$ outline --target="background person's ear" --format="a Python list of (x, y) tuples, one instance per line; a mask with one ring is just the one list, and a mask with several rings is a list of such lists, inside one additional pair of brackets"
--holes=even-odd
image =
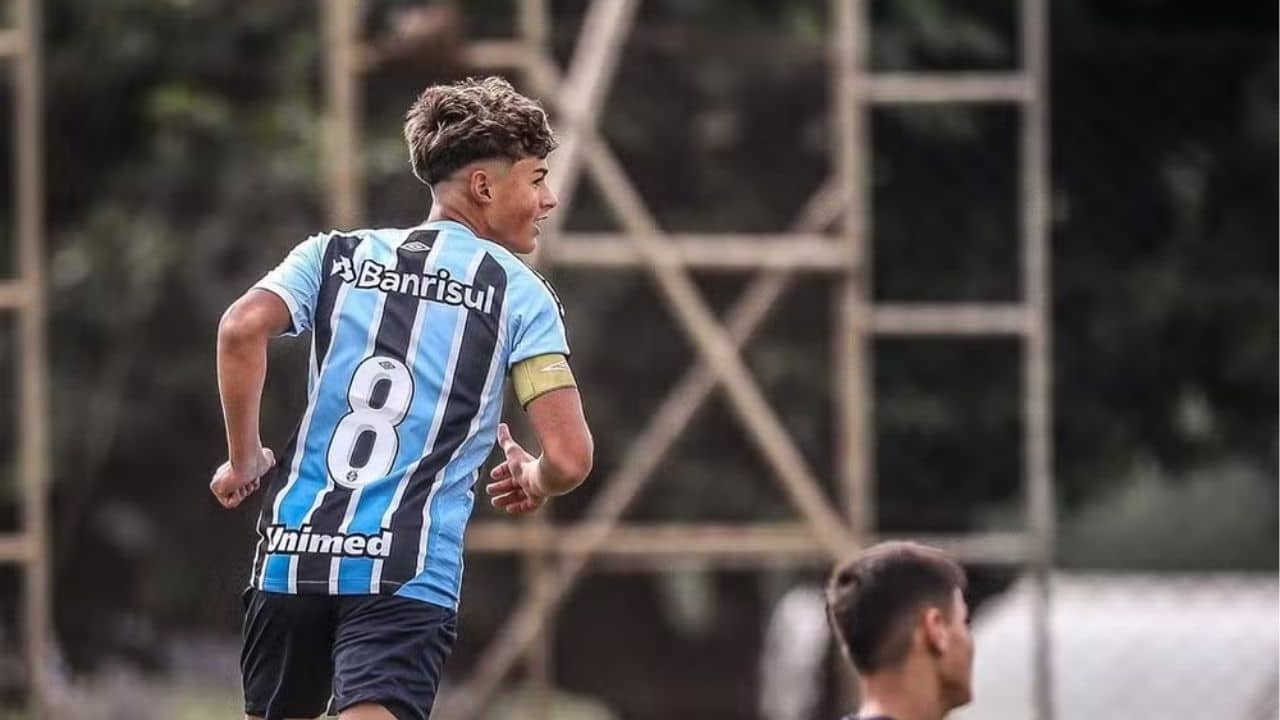
[(925, 643), (931, 654), (940, 655), (946, 651), (949, 640), (947, 629), (947, 620), (940, 608), (929, 606), (924, 609), (921, 620), (923, 629)]

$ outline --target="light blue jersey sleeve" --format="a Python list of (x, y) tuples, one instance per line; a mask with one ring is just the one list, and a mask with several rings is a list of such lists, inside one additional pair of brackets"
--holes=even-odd
[(518, 363), (529, 358), (547, 354), (561, 354), (566, 356), (570, 354), (563, 319), (563, 309), (557, 296), (542, 277), (530, 271), (518, 285), (518, 295), (514, 299), (513, 308), (516, 312), (516, 322), (512, 330), (511, 352), (508, 363), (508, 370)]
[(290, 329), (284, 335), (297, 335), (311, 328), (322, 277), (323, 258), (330, 235), (323, 233), (311, 236), (296, 246), (278, 266), (266, 274), (254, 287), (266, 290), (280, 297), (288, 307), (292, 320)]

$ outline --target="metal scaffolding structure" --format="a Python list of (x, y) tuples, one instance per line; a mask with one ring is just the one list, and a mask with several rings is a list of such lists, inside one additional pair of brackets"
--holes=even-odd
[[(14, 226), (17, 252), (15, 277), (0, 279), (0, 311), (16, 315), (17, 377), (11, 379), (18, 387), (16, 472), (20, 485), (20, 525), (14, 532), (0, 533), (0, 565), (15, 565), (20, 573), (22, 593), (19, 623), (22, 642), (22, 666), (32, 717), (42, 717), (49, 664), (50, 608), (48, 553), (48, 502), (46, 493), (49, 465), (49, 430), (48, 369), (46, 358), (46, 307), (44, 274), (40, 12), (37, 0), (17, 0), (9, 5), (13, 8), (12, 25), (0, 29), (0, 58), (12, 79), (13, 149)], [(11, 658), (0, 657), (0, 668)]]
[[(669, 570), (685, 565), (747, 568), (784, 565), (825, 565), (863, 545), (890, 538), (875, 527), (874, 381), (870, 348), (877, 337), (1016, 337), (1022, 341), (1025, 531), (911, 537), (949, 550), (964, 562), (1028, 567), (1036, 579), (1034, 717), (1051, 720), (1048, 609), (1053, 522), (1047, 197), (1047, 0), (1020, 0), (1021, 68), (1012, 72), (948, 73), (871, 72), (867, 0), (830, 0), (833, 172), (784, 234), (679, 234), (664, 232), (597, 127), (639, 0), (591, 0), (569, 66), (562, 71), (548, 52), (550, 14), (547, 0), (523, 0), (517, 4), (519, 38), (470, 43), (467, 61), (475, 69), (517, 70), (534, 93), (551, 107), (562, 142), (550, 177), (562, 203), (535, 262), (559, 268), (649, 272), (679, 328), (696, 350), (696, 361), (674, 385), (609, 476), (592, 480), (602, 487), (581, 519), (565, 524), (552, 523), (542, 514), (524, 522), (474, 522), (467, 535), (468, 551), (523, 556), (527, 589), (468, 677), (436, 712), (447, 720), (477, 717), (509, 671), (523, 659), (535, 689), (551, 686), (549, 638), (557, 609), (587, 568)], [(1024, 298), (1004, 303), (876, 303), (871, 294), (870, 112), (874, 106), (901, 103), (1016, 103), (1021, 111), (1020, 249)], [(622, 515), (707, 398), (721, 390), (736, 419), (801, 517), (800, 522), (759, 525), (622, 523)], [(797, 275), (819, 276), (832, 284), (835, 322), (833, 346), (837, 413), (834, 446), (839, 500), (831, 500), (741, 357), (741, 350)], [(347, 0), (327, 0), (329, 171), (332, 217), (340, 227), (357, 225), (361, 197), (356, 102), (360, 75), (377, 69), (354, 62), (362, 45), (359, 6)], [(579, 178), (589, 172), (624, 231), (616, 234), (562, 232)], [(690, 277), (691, 268), (753, 273), (755, 277), (722, 320), (716, 317)]]

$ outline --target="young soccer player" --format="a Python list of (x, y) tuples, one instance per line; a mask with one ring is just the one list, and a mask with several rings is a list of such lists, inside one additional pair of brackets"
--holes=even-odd
[(858, 714), (845, 720), (942, 720), (950, 710), (970, 702), (973, 643), (968, 626), (968, 610), (963, 594), (967, 582), (963, 569), (941, 551), (914, 543), (891, 542), (875, 545), (833, 571), (827, 590), (828, 617), (860, 679), (862, 703)]
[[(211, 490), (222, 505), (233, 509), (262, 483), (266, 486), (258, 527), (259, 539), (247, 594), (242, 665), (246, 713), (249, 718), (301, 718), (321, 715), (329, 701), (342, 720), (424, 720), (429, 716), (443, 665), (455, 639), (455, 612), (461, 583), (463, 534), (479, 469), (496, 440), (505, 454), (486, 487), (493, 505), (513, 515), (534, 512), (551, 497), (574, 490), (591, 470), (593, 447), (572, 373), (559, 301), (545, 281), (514, 255), (534, 250), (540, 223), (558, 203), (547, 183), (547, 156), (557, 144), (542, 108), (497, 77), (427, 88), (408, 111), (405, 133), (414, 174), (430, 187), (433, 202), (428, 220), (414, 228), (334, 232), (310, 237), (228, 309), (219, 327), (217, 359), (229, 457), (213, 476)], [(312, 331), (308, 407), (278, 463), (260, 441), (258, 419), (270, 337)], [(514, 441), (500, 418), (504, 377), (509, 375), (543, 451), (536, 458)]]

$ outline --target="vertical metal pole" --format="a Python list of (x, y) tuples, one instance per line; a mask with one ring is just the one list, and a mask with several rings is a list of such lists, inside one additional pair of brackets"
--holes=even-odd
[[(867, 104), (862, 96), (867, 53), (867, 10), (864, 0), (833, 0), (831, 7), (835, 35), (832, 39), (833, 112), (832, 129), (835, 149), (837, 193), (843, 207), (840, 229), (852, 263), (837, 283), (835, 294), (833, 368), (836, 396), (835, 449), (840, 501), (844, 508), (856, 544), (865, 546), (874, 532), (875, 517), (873, 476), (874, 460), (872, 366), (868, 351), (870, 269), (867, 262), (871, 222), (867, 179), (872, 145), (867, 124)], [(852, 708), (857, 706), (859, 691), (857, 679), (841, 656), (837, 653), (835, 670), (845, 703)]]
[(327, 0), (323, 6), (325, 31), (326, 85), (325, 151), (327, 162), (326, 172), (331, 225), (346, 229), (355, 227), (363, 215), (362, 189), (363, 181), (358, 152), (361, 101), (356, 55), (359, 37), (361, 0)]
[(865, 0), (833, 0), (836, 36), (834, 40), (835, 78), (833, 129), (835, 140), (839, 195), (844, 207), (841, 226), (843, 238), (853, 263), (839, 283), (837, 292), (834, 365), (837, 406), (837, 435), (835, 444), (842, 499), (856, 542), (865, 543), (875, 532), (875, 518), (873, 410), (874, 406), (872, 358), (869, 352), (870, 268), (868, 263), (871, 226), (868, 178), (871, 148), (867, 116), (868, 105), (862, 94), (867, 51), (866, 12)]
[(548, 50), (550, 39), (551, 17), (548, 0), (520, 0), (517, 6), (518, 17), (517, 22), (521, 37), (528, 50), (535, 52), (544, 52)]
[[(552, 638), (556, 625), (555, 621), (558, 608), (553, 608), (548, 611), (546, 619), (525, 654), (526, 682), (531, 702), (526, 707), (531, 718), (538, 720), (549, 720), (552, 716), (552, 705), (554, 682), (553, 649)], [(544, 550), (554, 530), (546, 516), (550, 509), (545, 509), (526, 521), (526, 529), (532, 535), (523, 556), (523, 575), (526, 594), (538, 598), (547, 593), (554, 571)]]
[(1034, 698), (1037, 715), (1041, 720), (1053, 719), (1050, 570), (1052, 562), (1054, 530), (1052, 466), (1051, 344), (1051, 299), (1048, 269), (1048, 147), (1047, 0), (1021, 0), (1021, 40), (1024, 72), (1030, 77), (1034, 92), (1033, 98), (1022, 105), (1021, 144), (1023, 271), (1029, 324), (1024, 353), (1024, 424), (1028, 522), (1035, 545), (1033, 575), (1035, 582), (1033, 608)]
[(20, 311), (20, 437), (19, 460), (24, 496), (22, 518), (27, 550), (23, 616), (31, 716), (42, 717), (48, 680), (50, 628), (47, 513), (46, 494), (49, 471), (49, 414), (45, 324), (46, 320), (43, 244), (42, 101), (40, 53), (40, 15), (36, 0), (18, 0), (16, 19), (25, 47), (15, 59), (17, 100), (15, 106), (18, 261), (25, 300)]
[[(533, 720), (547, 720), (551, 718), (554, 681), (553, 643), (556, 611), (552, 610), (537, 636), (526, 653), (527, 687), (532, 700), (528, 708)], [(526, 52), (525, 57), (528, 64), (524, 71), (526, 81), (536, 88), (538, 81), (533, 65), (536, 54), (548, 52), (551, 19), (548, 0), (521, 0), (517, 5), (517, 24)], [(550, 583), (553, 569), (545, 552), (545, 542), (531, 542), (526, 545), (522, 564), (525, 592), (536, 597), (546, 593)], [(526, 522), (530, 525), (529, 530), (543, 540), (554, 531), (549, 520), (549, 508), (530, 517)], [(540, 258), (547, 265), (553, 254), (543, 252)], [(567, 212), (567, 207), (561, 207), (561, 213)]]

